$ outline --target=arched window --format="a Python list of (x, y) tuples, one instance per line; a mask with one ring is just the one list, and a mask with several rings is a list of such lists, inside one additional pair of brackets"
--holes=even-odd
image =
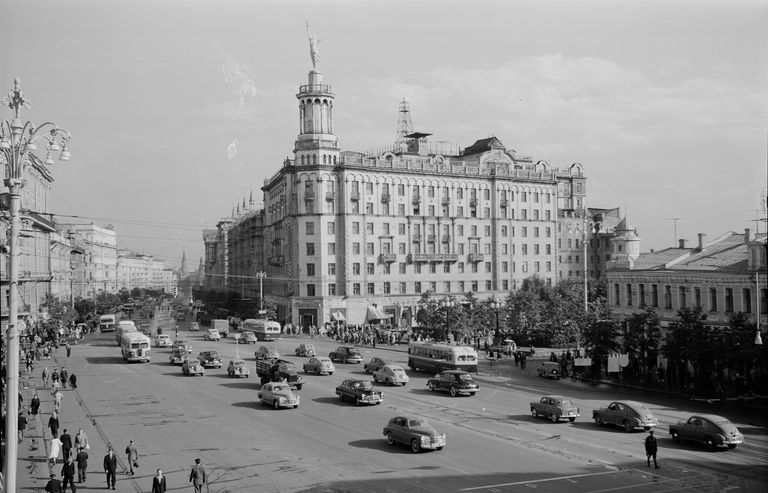
[(315, 153), (312, 157), (313, 164), (317, 165), (317, 156)]

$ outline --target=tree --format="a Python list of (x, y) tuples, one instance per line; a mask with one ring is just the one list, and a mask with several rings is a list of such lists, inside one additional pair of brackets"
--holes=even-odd
[[(687, 389), (695, 393), (705, 392), (710, 394), (714, 389), (712, 379), (705, 378), (714, 368), (714, 361), (717, 356), (715, 346), (712, 342), (722, 336), (719, 329), (704, 325), (707, 315), (699, 305), (695, 307), (685, 307), (678, 310), (678, 320), (671, 324), (670, 331), (666, 336), (662, 351), (665, 357), (671, 362), (672, 370), (668, 371), (668, 375), (678, 390)], [(693, 368), (694, 374), (692, 385), (688, 385), (689, 381), (688, 364)]]
[(607, 362), (609, 354), (616, 352), (619, 346), (617, 339), (620, 333), (618, 324), (612, 320), (606, 319), (594, 321), (587, 326), (583, 333), (586, 346), (588, 349), (588, 354), (592, 359), (592, 369), (594, 378), (599, 378), (602, 376), (603, 362)]
[(656, 312), (651, 306), (643, 305), (642, 312), (629, 315), (624, 320), (627, 330), (623, 340), (622, 349), (629, 357), (629, 366), (627, 372), (644, 380), (649, 381), (654, 373), (661, 340), (659, 318)]
[(78, 312), (70, 307), (70, 303), (61, 300), (48, 293), (40, 306), (47, 315), (43, 322), (43, 328), (49, 332), (56, 331), (62, 327), (67, 327), (73, 324), (78, 317)]

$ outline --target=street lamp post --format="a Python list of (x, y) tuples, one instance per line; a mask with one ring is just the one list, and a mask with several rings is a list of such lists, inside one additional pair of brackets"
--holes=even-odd
[(440, 302), (440, 306), (445, 309), (446, 313), (446, 335), (445, 333), (446, 340), (449, 344), (450, 340), (449, 336), (450, 334), (450, 315), (451, 309), (455, 307), (455, 301), (451, 297), (446, 297)]
[(499, 334), (499, 311), (503, 306), (503, 302), (499, 301), (498, 299), (494, 297), (491, 302), (490, 305), (494, 311), (495, 315), (495, 334), (498, 338)]
[[(6, 424), (5, 491), (17, 491), (16, 470), (18, 455), (19, 362), (18, 291), (20, 251), (19, 251), (21, 191), (24, 185), (24, 172), (27, 167), (41, 168), (54, 164), (53, 152), (60, 152), (59, 161), (69, 161), (68, 143), (71, 136), (69, 132), (50, 122), (37, 126), (30, 122), (22, 123), (19, 117), (20, 109), (31, 107), (31, 103), (24, 97), (20, 85), (20, 78), (15, 78), (14, 88), (2, 101), (3, 105), (7, 106), (14, 112), (12, 120), (3, 120), (0, 124), (0, 159), (5, 168), (5, 176), (4, 185), (9, 189), (10, 203), (9, 284), (9, 318), (7, 334), (6, 389), (6, 401), (7, 405)], [(43, 160), (36, 155), (38, 141), (45, 144), (46, 156)]]
[(256, 273), (256, 277), (259, 279), (260, 293), (259, 299), (260, 303), (260, 307), (259, 314), (262, 315), (264, 314), (263, 303), (263, 280), (266, 276), (266, 272), (260, 271)]

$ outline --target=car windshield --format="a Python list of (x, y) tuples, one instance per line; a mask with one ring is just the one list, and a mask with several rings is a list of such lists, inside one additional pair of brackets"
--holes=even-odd
[(644, 406), (635, 406), (633, 409), (635, 412), (641, 415), (648, 415), (652, 414), (650, 410), (646, 407)]
[(409, 427), (413, 428), (416, 427), (422, 427), (426, 425), (428, 423), (424, 420), (418, 419), (411, 419), (413, 420), (409, 420)]
[(276, 392), (281, 392), (290, 391), (290, 387), (286, 384), (275, 384), (272, 386), (272, 390)]
[(360, 354), (360, 351), (356, 348), (348, 348), (348, 352), (349, 354), (358, 355)]
[(245, 364), (245, 362), (243, 361), (236, 361), (232, 363), (234, 364), (232, 365), (237, 366), (244, 366)]
[(330, 359), (326, 358), (320, 358), (318, 361), (325, 364), (330, 363)]
[(218, 356), (217, 352), (213, 351), (210, 352), (205, 355), (210, 358), (218, 358)]
[(199, 361), (196, 359), (191, 359), (187, 360), (187, 362), (189, 365), (195, 365), (199, 364)]
[(373, 385), (368, 381), (358, 381), (360, 382), (355, 382), (353, 383), (353, 387), (354, 389), (363, 390), (371, 390), (373, 389)]
[(402, 368), (396, 367), (390, 367), (390, 370), (394, 373), (404, 373), (404, 371)]
[(556, 399), (556, 404), (562, 405), (565, 406), (573, 406), (572, 402), (568, 399), (558, 399), (557, 401)]

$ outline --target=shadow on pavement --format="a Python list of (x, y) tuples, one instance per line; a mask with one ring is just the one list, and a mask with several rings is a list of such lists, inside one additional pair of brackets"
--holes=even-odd
[(386, 440), (382, 435), (382, 439), (367, 439), (348, 442), (348, 445), (358, 448), (362, 448), (381, 451), (396, 454), (410, 454), (410, 451), (406, 445), (397, 445), (391, 446), (387, 444)]
[(241, 389), (248, 389), (257, 390), (261, 388), (261, 385), (256, 380), (252, 382), (235, 382), (223, 384), (219, 384), (223, 387)]
[(86, 357), (85, 360), (92, 364), (122, 364), (123, 360), (122, 356), (100, 356), (98, 357)]
[[(333, 404), (337, 406), (349, 407), (350, 403), (347, 401), (342, 401), (337, 397), (320, 397), (311, 400), (314, 402), (325, 404)], [(353, 407), (354, 407), (354, 403), (351, 403)]]

